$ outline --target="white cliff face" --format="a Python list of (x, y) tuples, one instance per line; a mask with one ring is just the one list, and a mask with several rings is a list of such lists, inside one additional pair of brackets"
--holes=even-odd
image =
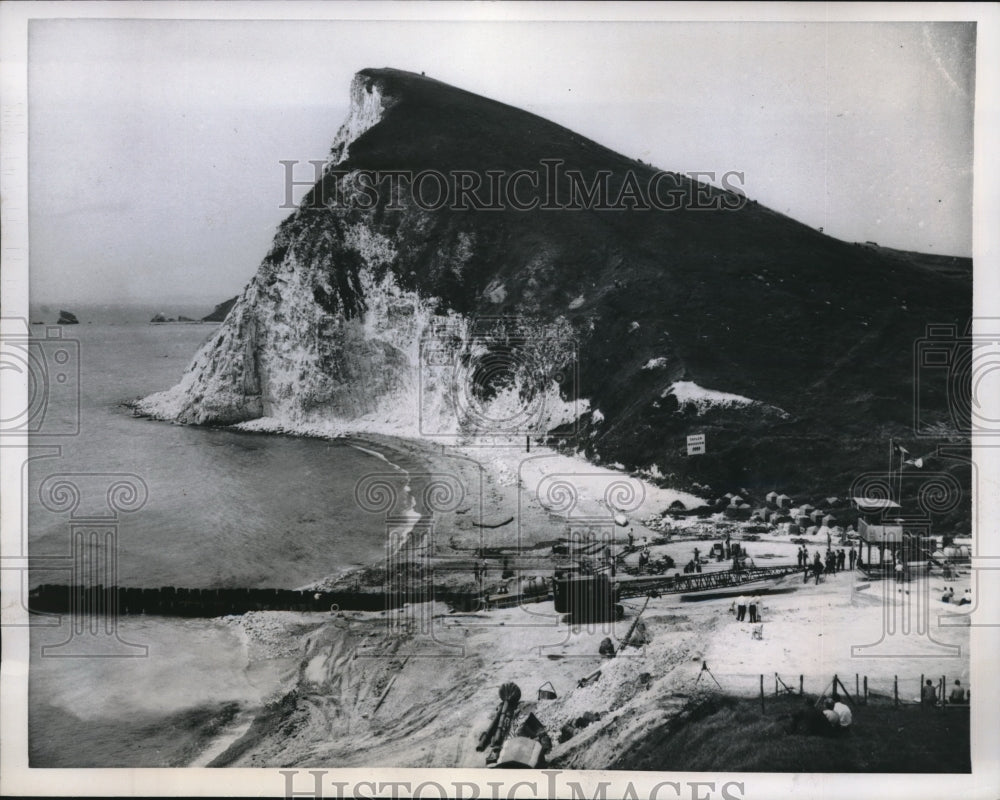
[(350, 90), (351, 103), (348, 117), (337, 133), (332, 144), (327, 166), (331, 167), (340, 164), (348, 158), (350, 144), (379, 122), (389, 103), (383, 95), (380, 86), (371, 78), (358, 74), (353, 78)]
[(363, 315), (350, 317), (327, 309), (317, 299), (317, 289), (334, 294), (326, 263), (301, 263), (290, 249), (282, 262), (252, 279), (219, 329), (203, 346), (178, 384), (169, 390), (149, 396), (138, 404), (139, 410), (154, 417), (195, 424), (228, 424), (266, 416), (292, 423), (303, 418), (330, 415), (350, 419), (374, 411), (384, 397), (410, 382), (409, 376), (421, 325), (430, 314), (427, 302), (398, 288), (390, 271), (377, 280), (373, 270), (395, 255), (386, 239), (370, 232), (352, 231), (345, 250), (361, 259), (357, 285), (369, 308)]
[[(204, 344), (177, 385), (139, 401), (136, 409), (155, 418), (193, 424), (241, 424), (248, 428), (324, 433), (375, 431), (411, 436), (456, 436), (479, 432), (497, 421), (516, 420), (523, 406), (533, 415), (526, 425), (550, 428), (572, 420), (585, 409), (585, 403), (565, 403), (553, 378), (565, 353), (546, 350), (548, 339), (540, 334), (529, 338), (540, 343), (523, 363), (513, 363), (509, 379), (477, 396), (475, 365), (488, 349), (467, 318), (443, 308), (439, 300), (400, 286), (398, 275), (412, 274), (412, 264), (400, 262), (399, 244), (377, 228), (373, 214), (319, 210), (299, 209), (279, 227), (272, 249), (219, 328)], [(359, 73), (351, 87), (352, 107), (330, 151), (332, 164), (345, 161), (350, 144), (380, 120), (391, 99), (384, 98), (377, 82)], [(455, 246), (444, 256), (432, 255), (424, 269), (461, 271), (473, 257), (471, 248)], [(340, 177), (342, 190), (351, 191), (352, 176)], [(426, 221), (414, 219), (417, 230)], [(559, 344), (570, 336), (552, 338)]]
[[(332, 435), (350, 432), (378, 432), (414, 437), (473, 439), (489, 436), (521, 435), (522, 429), (546, 430), (573, 420), (588, 409), (586, 401), (565, 402), (554, 379), (532, 387), (528, 373), (514, 375), (511, 383), (485, 399), (476, 395), (475, 366), (486, 351), (471, 322), (455, 312), (441, 312), (436, 301), (400, 287), (392, 272), (378, 269), (383, 259), (396, 257), (388, 240), (359, 225), (348, 230), (345, 239), (364, 262), (358, 278), (367, 309), (353, 319), (328, 313), (314, 298), (315, 270), (290, 258), (278, 269), (272, 287), (262, 286), (259, 274), (249, 284), (224, 322), (203, 346), (177, 386), (141, 400), (137, 409), (155, 418), (194, 424), (243, 424), (241, 428)], [(542, 352), (530, 358), (532, 366)]]

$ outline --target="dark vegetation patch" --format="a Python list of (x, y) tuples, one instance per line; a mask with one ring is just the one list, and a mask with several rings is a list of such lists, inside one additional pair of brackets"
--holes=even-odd
[(848, 735), (838, 738), (789, 732), (791, 716), (805, 704), (800, 696), (767, 697), (763, 714), (759, 700), (716, 696), (692, 703), (682, 714), (650, 732), (639, 745), (622, 754), (610, 767), (623, 770), (662, 771), (948, 773), (967, 773), (971, 771), (969, 713), (967, 708), (923, 709), (914, 705), (871, 704), (854, 709), (854, 722)]

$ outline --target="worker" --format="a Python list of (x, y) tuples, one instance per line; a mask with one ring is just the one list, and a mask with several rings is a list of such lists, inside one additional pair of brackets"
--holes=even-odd
[(744, 596), (740, 596), (737, 600), (737, 621), (744, 621), (747, 610), (747, 598)]
[(829, 732), (831, 735), (839, 731), (840, 725), (840, 716), (834, 709), (834, 704), (833, 700), (829, 699), (825, 702), (824, 707), (823, 714), (827, 721), (829, 728)]
[[(827, 700), (827, 706), (836, 716), (836, 722), (834, 728), (835, 735), (846, 735), (848, 732), (853, 720), (852, 713), (847, 705), (837, 698)], [(827, 718), (833, 725), (832, 718), (828, 716)]]
[(951, 704), (964, 704), (966, 701), (966, 695), (959, 679), (954, 680), (954, 686), (948, 698), (948, 702)]

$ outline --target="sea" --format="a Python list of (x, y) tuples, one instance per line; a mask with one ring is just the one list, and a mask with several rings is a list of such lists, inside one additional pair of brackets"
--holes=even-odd
[[(26, 468), (30, 585), (79, 582), (142, 587), (297, 587), (386, 558), (386, 519), (361, 509), (353, 497), (357, 481), (373, 472), (405, 485), (407, 457), (357, 443), (182, 426), (135, 417), (125, 402), (174, 385), (216, 325), (211, 323), (149, 324), (154, 309), (73, 309), (81, 324), (54, 327), (55, 312), (33, 311), (30, 328), (33, 376), (31, 457)], [(71, 630), (71, 618), (32, 617), (29, 669), (28, 762), (34, 767), (150, 767), (190, 765), (206, 747), (247, 723), (256, 709), (274, 697), (297, 667), (294, 657), (248, 664), (247, 640), (234, 620), (123, 616), (112, 636), (96, 636), (94, 657), (72, 657), (81, 632)]]
[[(136, 417), (124, 403), (176, 384), (215, 323), (83, 322), (57, 329), (34, 325), (31, 332), (40, 342), (36, 364), (52, 373), (70, 373), (68, 381), (39, 381), (47, 396), (38, 436), (32, 437), (32, 459), (28, 468), (30, 553), (38, 567), (31, 572), (30, 584), (70, 583), (66, 556), (82, 520), (108, 515), (116, 554), (102, 563), (116, 563), (114, 581), (120, 586), (210, 588), (295, 588), (384, 558), (386, 541), (385, 519), (362, 509), (354, 499), (355, 485), (367, 474), (376, 473), (405, 482), (405, 474), (386, 461), (348, 442), (175, 425)], [(71, 509), (57, 491), (67, 484), (81, 495)], [(56, 364), (52, 355), (56, 348), (77, 363)], [(121, 499), (108, 501), (108, 489), (123, 483)], [(103, 532), (93, 546), (107, 546)]]

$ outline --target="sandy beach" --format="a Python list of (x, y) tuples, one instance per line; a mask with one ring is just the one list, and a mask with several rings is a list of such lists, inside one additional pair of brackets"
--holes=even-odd
[[(672, 594), (651, 598), (642, 615), (646, 644), (624, 649), (612, 660), (598, 654), (604, 637), (620, 643), (643, 605), (643, 598), (624, 600), (624, 620), (570, 626), (549, 601), (484, 612), (458, 612), (439, 602), (413, 603), (396, 612), (308, 614), (254, 612), (229, 621), (245, 631), (250, 671), (276, 660), (296, 667), (273, 672), (267, 700), (219, 732), (191, 763), (219, 766), (349, 766), (375, 763), (403, 767), (483, 767), (485, 756), (475, 745), (497, 708), (499, 686), (513, 680), (523, 692), (514, 728), (533, 712), (554, 741), (548, 763), (575, 768), (602, 769), (706, 691), (751, 696), (779, 685), (818, 694), (827, 689), (835, 673), (851, 693), (866, 679), (870, 693), (891, 696), (896, 685), (902, 703), (917, 700), (922, 675), (969, 684), (969, 629), (962, 608), (939, 601), (946, 581), (934, 576), (899, 586), (859, 580), (860, 574), (847, 571), (805, 583), (799, 571), (761, 589), (761, 638), (755, 638), (752, 624), (735, 620), (734, 596), (702, 598)], [(487, 591), (499, 585), (505, 551), (516, 576), (509, 591), (557, 566), (550, 544), (566, 536), (603, 537), (617, 549), (631, 530), (636, 540), (665, 538), (640, 522), (665, 511), (672, 501), (697, 499), (544, 448), (527, 454), (487, 448), (440, 448), (419, 441), (367, 435), (363, 444), (410, 472), (413, 495), (440, 478), (456, 479), (465, 490), (395, 538), (395, 559), (418, 559), (429, 569), (434, 585), (473, 590), (478, 547), (492, 548), (484, 581)], [(652, 556), (669, 555), (680, 565), (709, 547), (691, 521), (677, 522), (669, 541), (650, 546)], [(794, 564), (798, 546), (777, 533), (744, 543), (758, 567)], [(330, 580), (329, 584), (378, 590), (386, 575), (383, 564)], [(915, 602), (927, 603), (921, 628), (903, 620)], [(962, 593), (970, 581), (967, 571), (947, 583)], [(538, 688), (550, 682), (557, 698), (539, 700)], [(573, 500), (548, 489), (558, 481)], [(601, 670), (598, 678), (581, 688), (577, 682)], [(705, 571), (729, 567), (706, 562)], [(557, 743), (561, 729), (573, 734)], [(808, 550), (825, 549), (825, 539)]]

